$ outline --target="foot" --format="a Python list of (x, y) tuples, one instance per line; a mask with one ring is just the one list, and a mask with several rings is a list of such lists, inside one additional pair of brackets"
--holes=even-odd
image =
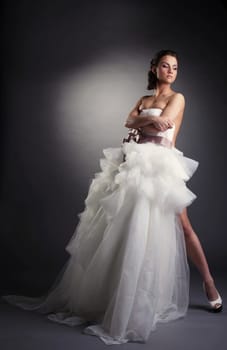
[(213, 311), (221, 311), (222, 307), (222, 300), (215, 286), (215, 284), (213, 280), (203, 281), (203, 287), (207, 297), (209, 303)]

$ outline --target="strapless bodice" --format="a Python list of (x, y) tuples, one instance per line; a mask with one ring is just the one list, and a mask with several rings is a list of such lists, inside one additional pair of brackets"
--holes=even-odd
[(155, 116), (160, 116), (161, 112), (162, 114), (162, 109), (157, 107), (158, 108), (152, 107), (154, 108), (145, 108), (141, 109), (140, 114), (144, 114), (142, 115), (147, 114), (145, 115), (149, 114)]
[[(146, 132), (146, 135), (151, 135), (160, 136), (166, 138), (170, 141), (172, 142), (174, 134), (175, 128), (175, 123), (173, 127), (168, 129), (165, 131), (150, 132)], [(141, 110), (140, 115), (143, 116), (151, 115), (155, 117), (161, 116), (162, 110), (161, 108), (147, 108)]]

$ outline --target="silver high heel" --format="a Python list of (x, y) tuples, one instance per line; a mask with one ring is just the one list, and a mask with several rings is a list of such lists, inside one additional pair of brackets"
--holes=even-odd
[[(212, 311), (215, 312), (221, 312), (223, 308), (223, 304), (222, 299), (218, 292), (217, 291), (218, 295), (218, 298), (214, 300), (212, 300), (212, 301), (208, 299), (208, 296), (207, 299)], [(206, 287), (205, 286), (205, 282), (203, 282), (203, 289), (206, 294), (207, 297)]]

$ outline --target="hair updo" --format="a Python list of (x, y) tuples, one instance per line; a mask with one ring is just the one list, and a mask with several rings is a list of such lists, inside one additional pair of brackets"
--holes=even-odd
[(150, 69), (148, 73), (148, 84), (147, 89), (149, 90), (156, 89), (157, 79), (156, 74), (152, 72), (152, 68), (157, 66), (162, 57), (166, 55), (172, 56), (176, 58), (178, 62), (178, 55), (175, 51), (171, 50), (161, 50), (157, 52), (154, 57), (150, 62)]

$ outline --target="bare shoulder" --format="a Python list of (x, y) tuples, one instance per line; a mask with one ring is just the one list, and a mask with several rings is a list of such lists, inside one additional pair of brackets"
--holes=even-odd
[(128, 118), (135, 117), (137, 117), (139, 114), (143, 104), (144, 98), (147, 96), (143, 96), (139, 98), (136, 103), (133, 107), (131, 111), (129, 113)]
[(146, 95), (142, 96), (142, 99), (150, 98), (152, 96), (150, 95)]
[(145, 95), (143, 96), (141, 96), (139, 100), (137, 102), (134, 109), (139, 110), (142, 108), (145, 101), (149, 96)]
[(143, 96), (142, 96), (140, 100), (142, 105), (150, 96), (149, 95), (145, 95)]
[(174, 92), (171, 96), (169, 100), (170, 103), (177, 103), (181, 105), (183, 108), (185, 105), (185, 98), (183, 94), (179, 92)]
[(149, 96), (145, 95), (143, 96), (141, 96), (137, 102), (136, 105), (138, 105), (142, 104), (144, 100)]

